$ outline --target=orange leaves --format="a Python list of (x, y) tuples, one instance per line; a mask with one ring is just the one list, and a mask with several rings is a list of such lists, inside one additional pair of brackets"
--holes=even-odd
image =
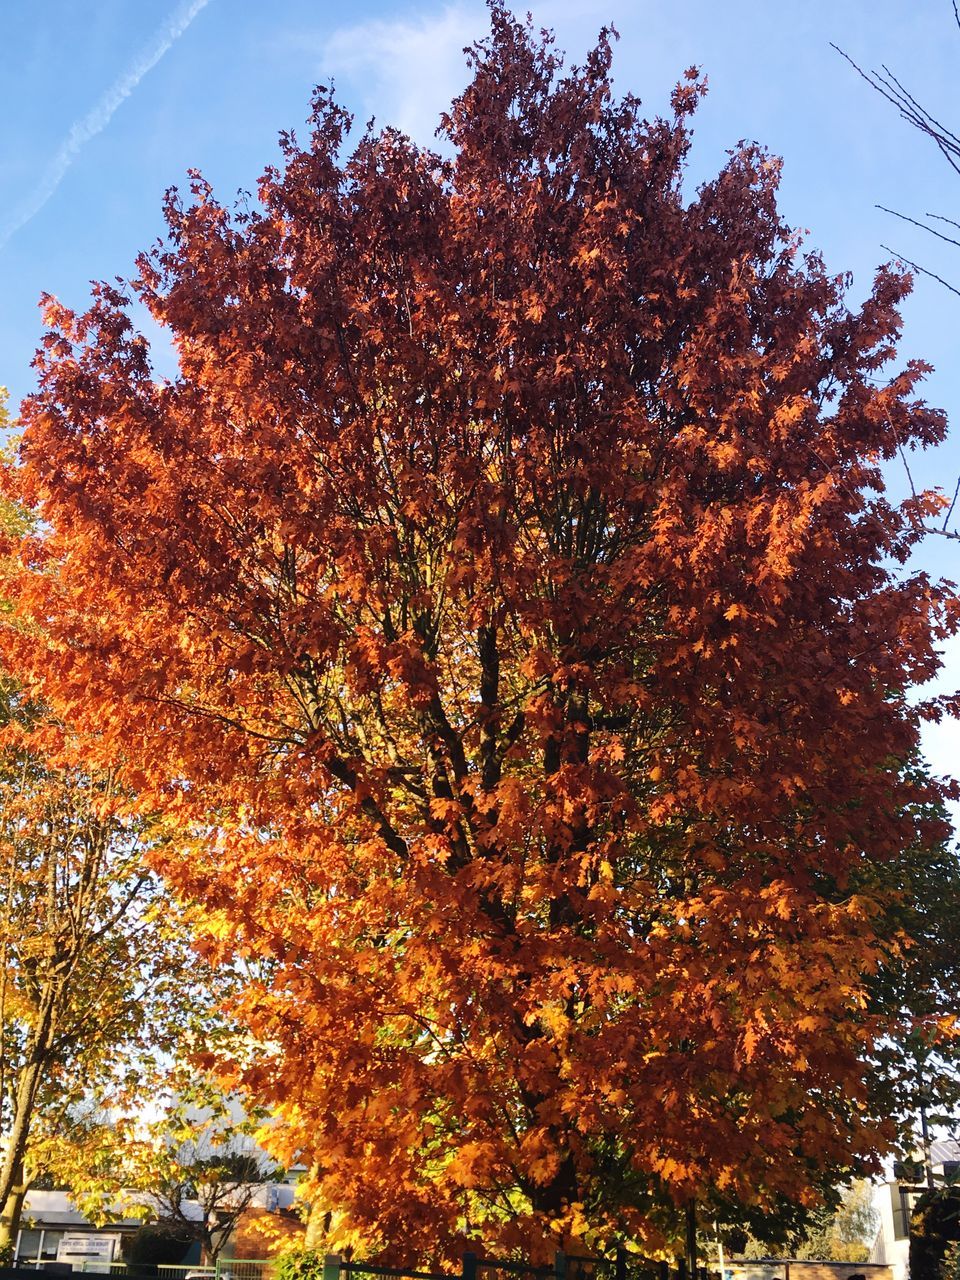
[[(679, 1194), (803, 1198), (810, 1169), (844, 1167), (878, 1126), (883, 1108), (861, 1083), (879, 1037), (897, 1032), (899, 1011), (867, 1007), (868, 984), (890, 957), (877, 871), (939, 828), (926, 807), (941, 791), (903, 777), (922, 713), (900, 694), (937, 667), (936, 646), (960, 619), (948, 590), (893, 572), (912, 542), (915, 516), (878, 499), (876, 459), (936, 436), (943, 424), (915, 401), (916, 368), (880, 388), (874, 372), (897, 331), (901, 283), (886, 276), (860, 315), (815, 258), (800, 259), (775, 210), (777, 166), (757, 148), (741, 148), (691, 202), (681, 196), (686, 116), (705, 87), (693, 72), (673, 102), (678, 120), (643, 122), (635, 102), (610, 99), (605, 45), (591, 70), (557, 79), (554, 53), (495, 4), (472, 84), (450, 110), (448, 161), (384, 132), (339, 155), (345, 119), (325, 93), (316, 98), (310, 145), (284, 140), (284, 167), (265, 178), (259, 218), (236, 221), (201, 187), (194, 207), (169, 199), (170, 240), (141, 262), (136, 292), (181, 353), (178, 381), (157, 384), (118, 294), (101, 290), (86, 317), (55, 306), (13, 488), (39, 508), (40, 537), (24, 544), (8, 590), (16, 611), (3, 650), (60, 715), (77, 719), (93, 752), (121, 754), (152, 812), (190, 840), (157, 850), (165, 873), (206, 911), (208, 952), (260, 974), (237, 1004), (261, 1052), (239, 1071), (249, 1088), (283, 1109), (276, 1142), (317, 1166), (317, 1201), (343, 1208), (342, 1238), (383, 1240), (399, 1257), (458, 1252), (463, 1221), (492, 1250), (570, 1230), (612, 1234), (603, 1206), (642, 1186), (622, 1212), (637, 1238), (653, 1237)], [(43, 653), (28, 638), (42, 622), (52, 639)]]
[(496, 1147), (491, 1143), (468, 1142), (460, 1146), (454, 1159), (447, 1164), (444, 1170), (444, 1177), (457, 1186), (468, 1188), (488, 1185), (491, 1179), (492, 1165), (496, 1160)]

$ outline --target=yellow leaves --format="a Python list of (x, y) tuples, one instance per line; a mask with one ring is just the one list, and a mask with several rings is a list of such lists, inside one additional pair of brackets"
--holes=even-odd
[[(777, 427), (783, 430), (793, 429), (810, 410), (810, 403), (808, 397), (801, 395), (793, 395), (785, 398), (777, 407), (773, 417), (773, 421)], [(784, 373), (790, 372), (786, 369)]]
[(519, 1149), (519, 1155), (528, 1174), (534, 1181), (542, 1185), (548, 1183), (559, 1167), (560, 1159), (550, 1128), (546, 1126), (536, 1126), (529, 1129), (524, 1136)]
[(461, 802), (455, 799), (433, 796), (430, 801), (430, 813), (439, 821), (445, 823), (454, 823), (463, 816), (464, 808)]
[(573, 259), (574, 264), (580, 267), (586, 266), (596, 262), (601, 252), (598, 246), (593, 246), (583, 245), (578, 250)]
[(570, 1018), (563, 1008), (556, 1004), (544, 1004), (526, 1014), (524, 1020), (528, 1026), (538, 1025), (543, 1028), (557, 1041), (563, 1041), (572, 1031), (572, 1023)]
[(720, 471), (732, 469), (741, 462), (741, 451), (737, 445), (729, 442), (720, 442), (712, 445), (710, 451), (713, 459)]
[(736, 1166), (732, 1165), (722, 1165), (716, 1170), (715, 1177), (715, 1184), (718, 1190), (723, 1191), (734, 1186), (738, 1180), (738, 1170)]
[(26, 960), (45, 959), (50, 959), (58, 953), (59, 938), (41, 933), (32, 936), (28, 935), (21, 938), (20, 947), (21, 954)]
[(814, 1032), (826, 1029), (830, 1024), (830, 1019), (820, 1015), (806, 1015), (798, 1020), (797, 1025), (797, 1029), (802, 1032)]

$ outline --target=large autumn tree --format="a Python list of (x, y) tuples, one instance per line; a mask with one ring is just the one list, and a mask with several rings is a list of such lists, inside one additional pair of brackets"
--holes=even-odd
[(883, 460), (942, 438), (944, 420), (915, 397), (922, 364), (889, 371), (907, 279), (883, 268), (861, 308), (780, 220), (775, 199), (780, 165), (757, 146), (738, 146), (717, 178), (689, 194), (683, 174), (701, 82), (688, 72), (665, 119), (645, 120), (636, 98), (612, 96), (607, 33), (580, 68), (565, 71), (553, 49), (493, 2), (491, 36), (470, 53), (473, 81), (444, 118), (436, 155), (389, 128), (346, 144), (350, 120), (324, 89), (315, 95), (309, 142), (282, 135), (283, 164), (264, 173), (257, 205), (228, 210), (198, 176), (189, 199), (167, 198), (168, 239), (141, 259), (132, 289), (177, 346), (179, 376), (158, 381), (121, 289), (103, 284), (82, 316), (51, 300), (14, 488), (43, 520), (23, 549), (17, 609), (44, 622), (56, 652), (41, 664), (14, 628), (5, 649), (51, 706), (97, 735), (90, 749), (122, 754), (140, 801), (193, 827), (190, 855), (161, 859), (170, 880), (206, 906), (212, 954), (262, 961), (242, 1008), (260, 1050), (236, 1074), (286, 1120), (271, 1136), (278, 1155), (312, 1165), (314, 1210), (335, 1209), (333, 1242), (433, 1258), (462, 1244), (549, 1250), (560, 1236), (598, 1246), (618, 1232), (655, 1246), (691, 1200), (753, 1207), (810, 1201), (816, 1185), (869, 1166), (894, 1133), (872, 1073), (878, 1044), (905, 1031), (900, 1012), (872, 998), (869, 978), (898, 945), (884, 927), (893, 878), (865, 873), (944, 833), (926, 815), (940, 788), (906, 771), (926, 709), (905, 694), (939, 667), (935, 644), (954, 624), (946, 590), (903, 568), (917, 524), (883, 495)]

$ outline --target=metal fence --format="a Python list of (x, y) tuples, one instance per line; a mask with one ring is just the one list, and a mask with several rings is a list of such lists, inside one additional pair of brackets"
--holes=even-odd
[(464, 1280), (564, 1280), (562, 1269), (558, 1270), (557, 1264), (563, 1255), (557, 1254), (554, 1265), (539, 1266), (529, 1263), (495, 1259), (480, 1259), (468, 1253), (464, 1258), (463, 1273)]
[[(687, 1269), (682, 1261), (672, 1267), (668, 1263), (648, 1260), (619, 1249), (609, 1257), (590, 1257), (556, 1253), (553, 1264), (539, 1265), (513, 1259), (481, 1258), (469, 1252), (462, 1256), (459, 1280), (688, 1280)], [(82, 1272), (108, 1280), (273, 1280), (276, 1260), (220, 1258), (216, 1266), (190, 1265), (107, 1263), (88, 1260), (73, 1266), (74, 1273)], [(326, 1254), (323, 1261), (323, 1280), (456, 1280), (456, 1273), (407, 1269), (343, 1258), (337, 1254)], [(37, 1264), (28, 1262), (16, 1268), (0, 1268), (0, 1280), (14, 1280), (16, 1276), (36, 1275)], [(706, 1269), (698, 1269), (696, 1280), (708, 1280)], [(783, 1279), (790, 1280), (789, 1269)]]
[[(620, 1247), (610, 1257), (579, 1256), (558, 1252), (552, 1264), (540, 1265), (522, 1261), (479, 1257), (469, 1252), (464, 1254), (461, 1261), (460, 1280), (687, 1280), (687, 1268), (682, 1259), (674, 1268), (664, 1261), (655, 1261), (629, 1254)], [(347, 1260), (338, 1254), (327, 1254), (324, 1259), (323, 1280), (351, 1280), (355, 1276), (360, 1280), (451, 1280), (450, 1273), (398, 1269), (383, 1265)], [(706, 1269), (699, 1269), (697, 1280), (706, 1280)]]
[[(117, 1261), (109, 1264), (109, 1275), (126, 1280), (271, 1280), (276, 1260), (220, 1258), (215, 1266), (195, 1264), (153, 1264), (139, 1265)], [(102, 1275), (107, 1272), (104, 1263), (93, 1260), (86, 1260), (80, 1264), (74, 1264), (72, 1270)]]
[(276, 1260), (266, 1259), (220, 1259), (217, 1265), (215, 1280), (272, 1280)]

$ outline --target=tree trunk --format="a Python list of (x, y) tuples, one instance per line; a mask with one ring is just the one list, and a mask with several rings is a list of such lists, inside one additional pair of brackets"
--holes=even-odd
[(21, 1161), (17, 1170), (15, 1180), (0, 1211), (0, 1265), (12, 1265), (25, 1199), (30, 1185), (24, 1175), (23, 1161)]
[(51, 981), (42, 994), (37, 1024), (24, 1066), (19, 1074), (14, 1100), (14, 1112), (10, 1130), (5, 1139), (5, 1150), (0, 1172), (0, 1223), (8, 1217), (8, 1203), (23, 1182), (23, 1170), (35, 1104), (43, 1073), (48, 1067), (57, 1022), (56, 1011), (57, 985)]
[(531, 1203), (535, 1212), (541, 1213), (553, 1218), (560, 1217), (569, 1207), (579, 1199), (577, 1169), (572, 1155), (568, 1150), (563, 1156), (557, 1169), (550, 1181), (535, 1187), (531, 1193)]
[[(307, 1250), (320, 1251), (324, 1249), (331, 1225), (332, 1215), (329, 1209), (325, 1209), (319, 1204), (311, 1204), (307, 1218), (304, 1242), (304, 1246)], [(315, 1164), (310, 1171), (310, 1179), (319, 1181), (320, 1168)]]
[(36, 1058), (27, 1064), (21, 1073), (16, 1092), (14, 1114), (10, 1132), (6, 1137), (4, 1158), (0, 1171), (0, 1220), (6, 1215), (8, 1201), (22, 1180), (22, 1174), (34, 1104), (41, 1073), (41, 1062)]

